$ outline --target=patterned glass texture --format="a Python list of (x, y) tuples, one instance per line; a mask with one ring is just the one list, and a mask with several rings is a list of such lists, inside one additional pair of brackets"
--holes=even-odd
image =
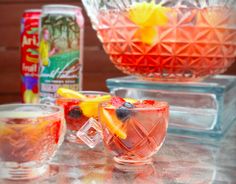
[(99, 38), (103, 45), (105, 52), (109, 55), (110, 59), (115, 66), (126, 74), (136, 75), (148, 80), (181, 81), (196, 81), (211, 75), (222, 73), (235, 61), (236, 55), (236, 1), (216, 0), (186, 1), (188, 0), (176, 1), (144, 1), (124, 0), (112, 1), (92, 0), (94, 1), (82, 0), (85, 7)]

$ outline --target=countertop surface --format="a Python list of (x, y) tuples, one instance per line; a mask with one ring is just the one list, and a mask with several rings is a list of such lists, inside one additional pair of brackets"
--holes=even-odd
[(36, 183), (45, 184), (53, 183), (60, 184), (103, 184), (101, 183), (112, 184), (166, 184), (235, 184), (236, 182), (236, 123), (234, 123), (224, 137), (219, 140), (202, 138), (200, 139), (196, 139), (168, 134), (164, 144), (158, 153), (153, 158), (153, 164), (134, 169), (135, 168), (123, 168), (115, 164), (112, 158), (106, 150), (100, 144), (96, 149), (92, 149), (72, 143), (64, 142), (51, 164), (48, 172), (43, 176), (37, 179), (29, 181), (12, 181), (0, 180), (0, 184), (22, 184), (38, 184)]

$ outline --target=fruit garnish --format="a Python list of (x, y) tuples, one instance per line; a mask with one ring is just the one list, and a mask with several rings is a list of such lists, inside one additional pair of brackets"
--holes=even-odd
[(58, 121), (53, 123), (52, 124), (50, 128), (50, 133), (52, 137), (54, 137), (56, 145), (59, 141), (61, 130), (61, 121)]
[(167, 13), (169, 10), (169, 8), (164, 7), (160, 4), (155, 4), (155, 2), (153, 1), (151, 2), (146, 2), (136, 3), (130, 8), (129, 12), (129, 16), (132, 21), (136, 24), (143, 27), (148, 26), (159, 26), (166, 25), (166, 24), (168, 21)]
[(133, 104), (129, 102), (125, 102), (122, 106), (126, 107), (127, 108), (134, 108), (134, 105)]
[(110, 100), (111, 96), (109, 95), (102, 95), (104, 96), (100, 96), (93, 98), (91, 98), (81, 102), (79, 105), (84, 115), (88, 117), (97, 117), (98, 115), (98, 107), (99, 103), (109, 100)]
[(142, 102), (143, 104), (147, 104), (154, 105), (155, 104), (155, 100), (143, 100)]
[(57, 90), (57, 94), (62, 97), (68, 98), (72, 98), (85, 99), (86, 97), (86, 96), (76, 91), (70, 89), (64, 88), (60, 88)]
[(130, 20), (136, 24), (141, 27), (139, 31), (138, 29), (137, 35), (140, 35), (141, 40), (145, 43), (150, 44), (152, 44), (155, 40), (156, 35), (158, 34), (157, 29), (153, 26), (162, 26), (167, 24), (168, 20), (167, 14), (168, 10), (168, 8), (164, 7), (160, 4), (156, 4), (154, 3), (156, 2), (152, 1), (150, 2), (146, 2), (136, 3), (130, 8), (129, 12), (129, 16)]
[(139, 101), (133, 98), (124, 98), (125, 101), (133, 104), (134, 103), (138, 102)]
[(125, 121), (131, 116), (132, 112), (130, 109), (134, 108), (134, 105), (128, 102), (124, 102), (126, 103), (123, 103), (123, 105), (116, 109), (116, 115), (119, 120), (124, 121)]
[(131, 111), (127, 108), (123, 106), (122, 106), (117, 109), (116, 110), (116, 115), (119, 120), (123, 121), (127, 120), (130, 116), (131, 115)]
[(82, 116), (83, 114), (81, 108), (78, 106), (73, 106), (75, 107), (71, 107), (68, 113), (68, 114), (71, 118), (75, 118), (76, 119)]
[(155, 41), (157, 37), (158, 32), (156, 28), (154, 27), (143, 27), (141, 28), (137, 31), (135, 35), (140, 38), (141, 38), (142, 42), (143, 42), (150, 45), (155, 42)]
[[(81, 113), (79, 117), (79, 112), (73, 112), (73, 115), (69, 114), (70, 111), (68, 109), (67, 112), (65, 115), (66, 123), (67, 123), (67, 127), (69, 130), (73, 130), (78, 131), (85, 122), (88, 121), (89, 118), (83, 115), (82, 111), (81, 110), (80, 108)], [(75, 110), (77, 111), (80, 109)]]
[(118, 107), (123, 106), (121, 105), (126, 102), (125, 101), (123, 98), (119, 97), (112, 97), (111, 100), (111, 104), (116, 107)]
[(114, 112), (112, 113), (111, 113), (104, 109), (101, 109), (101, 123), (104, 123), (108, 130), (112, 133), (116, 135), (120, 138), (122, 139), (126, 139), (127, 135), (123, 128), (122, 128), (124, 124), (119, 120)]
[(87, 117), (97, 117), (98, 115), (98, 104), (100, 103), (96, 102), (88, 101), (89, 102), (84, 101), (86, 102), (81, 102), (80, 105), (81, 110), (82, 108), (83, 114)]

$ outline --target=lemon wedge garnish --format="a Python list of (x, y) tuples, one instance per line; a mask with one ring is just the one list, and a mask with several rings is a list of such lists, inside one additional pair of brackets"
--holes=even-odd
[(107, 110), (103, 109), (101, 109), (101, 117), (100, 115), (101, 119), (100, 118), (102, 124), (103, 122), (104, 124), (108, 130), (112, 133), (116, 135), (120, 138), (122, 139), (126, 139), (127, 135), (125, 131), (122, 129), (123, 123), (116, 117), (115, 112), (113, 115), (108, 112)]
[(92, 117), (96, 118), (98, 115), (98, 109), (99, 103), (109, 100), (112, 97), (109, 95), (102, 95), (104, 96), (100, 96), (93, 98), (89, 98), (84, 101), (82, 101), (79, 105), (84, 115), (88, 117)]
[(155, 40), (155, 36), (156, 37), (158, 33), (156, 27), (154, 26), (161, 26), (166, 25), (168, 21), (167, 12), (169, 11), (167, 7), (163, 7), (159, 4), (156, 5), (154, 1), (150, 2), (151, 3), (146, 2), (136, 3), (130, 8), (129, 12), (129, 16), (130, 20), (139, 26), (140, 26), (140, 29), (136, 35), (140, 35), (141, 41), (148, 44), (152, 44)]
[(86, 96), (76, 91), (70, 89), (64, 88), (58, 88), (57, 93), (59, 96), (67, 98), (72, 98), (85, 99), (86, 97)]
[(125, 101), (133, 104), (134, 103), (138, 102), (139, 101), (133, 98), (124, 98)]

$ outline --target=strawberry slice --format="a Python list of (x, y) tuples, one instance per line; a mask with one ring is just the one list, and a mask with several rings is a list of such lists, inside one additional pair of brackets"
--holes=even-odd
[(61, 132), (61, 123), (63, 122), (59, 121), (55, 121), (57, 122), (53, 122), (50, 128), (50, 133), (52, 137), (54, 137), (56, 145), (59, 141), (59, 140)]
[(155, 104), (155, 100), (143, 100), (142, 102), (143, 104), (147, 104), (154, 105)]
[(112, 97), (111, 100), (111, 104), (116, 107), (120, 107), (121, 106), (126, 102), (123, 98), (119, 97)]

